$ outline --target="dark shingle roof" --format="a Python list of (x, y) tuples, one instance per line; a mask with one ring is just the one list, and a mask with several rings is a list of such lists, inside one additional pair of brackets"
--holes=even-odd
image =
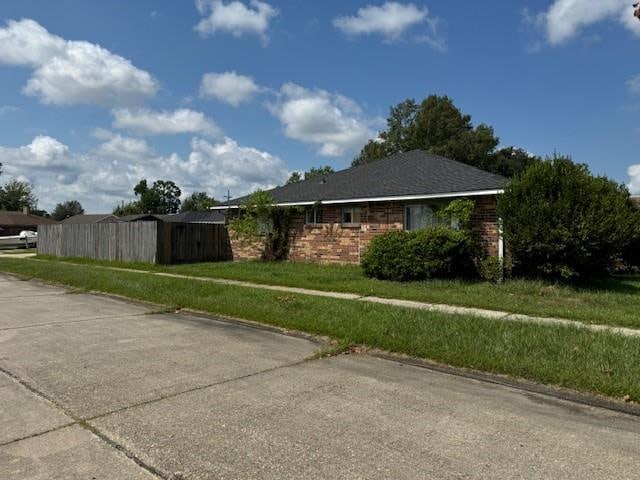
[(225, 216), (222, 212), (216, 211), (189, 211), (176, 214), (168, 215), (157, 215), (165, 222), (195, 223), (216, 224), (225, 224)]
[[(396, 154), (378, 161), (340, 171), (321, 177), (275, 188), (269, 191), (277, 203), (298, 203), (407, 196), (446, 194), (503, 189), (509, 179), (487, 172), (457, 161), (434, 155), (418, 150)], [(230, 200), (229, 205), (239, 205), (246, 197)]]
[(61, 221), (62, 224), (89, 224), (102, 223), (117, 222), (120, 220), (115, 215), (109, 214), (82, 214), (69, 217)]
[(0, 211), (0, 225), (5, 226), (32, 226), (59, 223), (52, 219), (31, 214), (27, 214), (15, 211)]
[(161, 221), (160, 215), (148, 214), (133, 214), (135, 215), (130, 215), (119, 217), (119, 221), (124, 223), (142, 221)]

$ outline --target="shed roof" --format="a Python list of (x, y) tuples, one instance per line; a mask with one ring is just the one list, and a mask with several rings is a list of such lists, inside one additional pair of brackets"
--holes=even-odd
[(119, 222), (119, 218), (112, 214), (82, 214), (69, 217), (61, 221), (62, 224), (89, 224), (109, 222)]

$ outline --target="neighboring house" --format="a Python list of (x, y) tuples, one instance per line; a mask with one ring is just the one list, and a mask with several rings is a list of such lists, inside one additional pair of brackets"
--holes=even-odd
[[(463, 163), (415, 150), (370, 163), (309, 180), (276, 188), (268, 191), (279, 206), (302, 207), (300, 213), (294, 214), (290, 226), (290, 259), (295, 260), (346, 263), (359, 263), (362, 255), (373, 237), (392, 230), (413, 230), (441, 223), (445, 220), (436, 215), (436, 211), (455, 198), (468, 198), (475, 201), (476, 207), (472, 217), (472, 228), (480, 236), (486, 255), (502, 256), (504, 250), (496, 211), (497, 195), (501, 193), (508, 180), (504, 177), (481, 170)], [(260, 252), (234, 241), (232, 246), (235, 259), (255, 258)], [(247, 196), (213, 208), (220, 211), (238, 209)]]
[(87, 224), (110, 223), (119, 222), (119, 218), (112, 214), (80, 214), (82, 215), (77, 215), (64, 219), (59, 223), (66, 224)]
[(40, 225), (52, 224), (59, 223), (54, 220), (47, 218), (27, 213), (14, 211), (0, 211), (0, 236), (13, 236), (18, 235), (23, 231), (37, 231)]
[(131, 215), (119, 217), (119, 222), (131, 222), (152, 221), (162, 221), (161, 215), (148, 214), (135, 214)]
[(121, 217), (116, 221), (125, 222), (154, 221), (169, 223), (181, 223), (204, 224), (225, 224), (225, 216), (223, 212), (217, 211), (209, 211), (201, 212), (191, 211), (175, 214), (140, 214)]

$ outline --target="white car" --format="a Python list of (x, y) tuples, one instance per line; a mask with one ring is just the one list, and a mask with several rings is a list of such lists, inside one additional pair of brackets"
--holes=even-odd
[(0, 248), (17, 248), (21, 247), (28, 248), (35, 247), (37, 244), (37, 232), (29, 231), (26, 230), (21, 232), (16, 236), (0, 236)]

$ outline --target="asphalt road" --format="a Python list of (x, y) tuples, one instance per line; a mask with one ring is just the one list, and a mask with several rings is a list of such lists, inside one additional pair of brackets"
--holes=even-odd
[(153, 309), (109, 298), (66, 292), (62, 289), (0, 276), (0, 479), (316, 479), (640, 479), (640, 419), (634, 417), (364, 355), (311, 359), (320, 346), (307, 340), (229, 322), (173, 314), (153, 313)]

